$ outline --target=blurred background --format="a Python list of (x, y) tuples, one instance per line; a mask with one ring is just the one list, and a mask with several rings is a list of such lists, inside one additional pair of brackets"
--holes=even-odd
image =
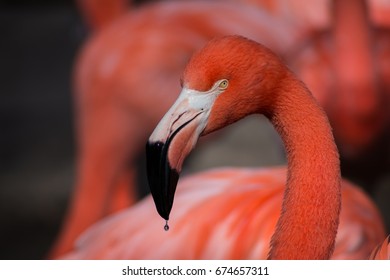
[[(89, 32), (77, 6), (73, 1), (47, 1), (9, 0), (0, 2), (0, 26), (2, 37), (0, 45), (0, 142), (0, 259), (44, 259), (48, 251), (59, 231), (69, 202), (75, 180), (75, 163), (76, 153), (73, 98), (72, 93), (72, 75), (76, 58)], [(285, 164), (284, 153), (281, 147), (280, 140), (271, 126), (263, 117), (249, 117), (225, 130), (218, 141), (201, 141), (199, 149), (190, 157), (186, 165), (185, 174), (217, 166), (267, 166)], [(357, 160), (346, 159), (342, 161), (343, 174), (358, 184), (376, 184), (371, 194), (383, 213), (388, 228), (390, 228), (389, 214), (390, 190), (390, 155), (389, 132), (388, 129), (370, 151)], [(141, 154), (138, 164), (137, 182), (140, 187), (139, 193), (143, 195), (147, 192), (144, 167), (145, 159)], [(152, 1), (133, 1), (133, 10), (139, 6)], [(367, 167), (367, 161), (373, 162)]]
[(0, 11), (1, 33), (3, 37), (0, 46), (1, 67), (0, 100), (1, 123), (0, 218), (0, 234), (1, 238), (0, 251), (1, 259), (34, 259), (43, 257), (55, 235), (66, 207), (74, 178), (74, 138), (71, 87), (71, 74), (75, 55), (85, 37), (86, 32), (72, 1), (2, 1)]

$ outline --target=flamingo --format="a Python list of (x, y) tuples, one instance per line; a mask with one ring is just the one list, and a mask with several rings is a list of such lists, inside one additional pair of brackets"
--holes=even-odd
[[(298, 38), (310, 37), (314, 29), (328, 28), (330, 17), (325, 11), (330, 2), (321, 0), (314, 5), (307, 5), (301, 10), (301, 0), (286, 2), (282, 0), (275, 2), (253, 1), (273, 15), (277, 16), (278, 21), (258, 10), (252, 11), (246, 6), (237, 6), (231, 3), (163, 3), (148, 5), (139, 10), (127, 11), (126, 0), (101, 1), (79, 0), (80, 6), (90, 27), (99, 34), (93, 34), (81, 53), (75, 68), (76, 92), (76, 106), (79, 150), (78, 155), (78, 177), (72, 199), (60, 234), (49, 255), (54, 258), (68, 251), (79, 234), (92, 224), (107, 215), (130, 206), (138, 199), (135, 185), (136, 163), (143, 143), (162, 114), (172, 103), (178, 88), (176, 80), (191, 52), (213, 36), (235, 32), (265, 43), (281, 54), (286, 54), (286, 58), (312, 91), (331, 116), (331, 121), (335, 125), (338, 119), (333, 116), (349, 110), (335, 109), (330, 97), (335, 95), (324, 92), (323, 88), (332, 88), (318, 78), (327, 76), (329, 70), (315, 59), (316, 66), (313, 70), (313, 61), (306, 56), (310, 45), (318, 46), (317, 40), (303, 48), (302, 52), (291, 55), (290, 50), (297, 49)], [(351, 141), (361, 141), (366, 138), (361, 133), (344, 139), (345, 126), (337, 126), (339, 147), (350, 146)], [(386, 81), (386, 47), (381, 47), (378, 57), (381, 80)], [(382, 115), (386, 102), (379, 102), (381, 110), (369, 110), (376, 115)], [(377, 132), (382, 130), (386, 121), (382, 118), (378, 118)], [(324, 57), (324, 48), (320, 47), (313, 50), (320, 58)], [(158, 79), (158, 86), (144, 86), (149, 80)], [(287, 3), (295, 16), (286, 18)], [(129, 52), (120, 59), (115, 58), (121, 52)], [(175, 37), (185, 29), (186, 36)], [(312, 16), (314, 10), (320, 12), (320, 16)], [(162, 72), (166, 73), (165, 79), (161, 79)], [(154, 40), (156, 33), (161, 40)], [(222, 11), (217, 15), (210, 11)], [(176, 30), (181, 21), (183, 26)], [(165, 26), (160, 26), (159, 22), (164, 22)], [(374, 119), (369, 116), (363, 119)], [(364, 134), (370, 137), (375, 134)], [(352, 124), (357, 122), (352, 118)], [(153, 105), (154, 111), (149, 110)], [(367, 122), (362, 123), (367, 127)]]
[[(171, 1), (146, 5), (128, 12), (111, 23), (101, 24), (102, 30), (97, 27), (83, 48), (75, 64), (74, 80), (77, 145), (77, 176), (70, 204), (60, 233), (49, 254), (49, 258), (55, 258), (70, 250), (76, 238), (87, 228), (107, 215), (130, 206), (138, 199), (135, 185), (136, 163), (146, 140), (156, 124), (176, 98), (179, 85), (177, 80), (192, 52), (197, 49), (214, 36), (238, 33), (263, 42), (281, 52), (285, 50), (295, 42), (300, 35), (287, 26), (276, 21), (265, 13), (248, 5), (221, 2), (197, 1)], [(124, 5), (112, 5), (119, 8)]]
[(336, 141), (343, 157), (349, 159), (355, 159), (365, 154), (373, 146), (389, 127), (390, 116), (387, 109), (390, 103), (389, 95), (390, 91), (388, 64), (387, 62), (390, 57), (389, 47), (390, 41), (390, 29), (381, 29), (373, 25), (377, 13), (369, 12), (368, 6), (374, 11), (372, 3), (368, 5), (367, 1), (345, 0), (347, 1), (333, 1), (331, 6), (332, 16), (332, 25), (325, 28), (309, 37), (307, 42), (301, 49), (288, 59), (292, 67), (300, 78), (304, 81), (313, 92), (327, 113), (334, 130)]
[[(284, 64), (278, 56), (261, 44), (240, 36), (226, 36), (211, 40), (204, 48), (194, 54), (184, 70), (181, 93), (150, 136), (147, 145), (147, 168), (152, 197), (148, 197), (128, 209), (105, 219), (91, 227), (78, 241), (73, 251), (63, 258), (76, 259), (168, 258), (179, 259), (201, 258), (210, 259), (227, 259), (256, 258), (285, 259), (368, 258), (372, 249), (384, 239), (384, 230), (378, 210), (364, 193), (347, 181), (341, 181), (338, 153), (327, 117), (307, 88)], [(269, 119), (284, 141), (289, 166), (266, 169), (221, 169), (193, 175), (182, 180), (179, 185), (174, 212), (170, 215), (180, 172), (185, 158), (195, 146), (200, 136), (208, 134), (239, 120), (250, 114), (262, 114)], [(151, 208), (152, 198), (160, 216), (172, 224), (168, 232), (162, 230), (156, 214)]]
[(105, 27), (110, 25), (114, 21), (124, 15), (128, 11), (130, 4), (130, 0), (77, 0), (76, 3), (80, 12), (81, 12), (83, 18), (90, 31), (100, 31)]

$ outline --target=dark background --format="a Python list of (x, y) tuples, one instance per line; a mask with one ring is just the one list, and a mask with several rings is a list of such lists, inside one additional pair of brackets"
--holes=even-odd
[(71, 84), (71, 75), (74, 58), (87, 33), (73, 3), (69, 1), (24, 1), (1, 1), (0, 16), (1, 41), (0, 46), (0, 167), (0, 259), (30, 259), (43, 258), (58, 230), (60, 219), (65, 210), (74, 175), (73, 159), (74, 153)]
[[(58, 0), (2, 0), (0, 4), (0, 181), (0, 259), (39, 259), (44, 258), (59, 229), (72, 188), (74, 177), (74, 164), (75, 148), (73, 127), (72, 82), (73, 63), (80, 47), (88, 35), (88, 31), (78, 11), (74, 1)], [(131, 1), (136, 6), (150, 1)]]

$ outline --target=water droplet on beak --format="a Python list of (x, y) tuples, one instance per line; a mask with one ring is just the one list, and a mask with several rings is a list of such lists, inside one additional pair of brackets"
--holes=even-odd
[(164, 227), (164, 230), (167, 231), (169, 230), (168, 220), (166, 220), (166, 223)]

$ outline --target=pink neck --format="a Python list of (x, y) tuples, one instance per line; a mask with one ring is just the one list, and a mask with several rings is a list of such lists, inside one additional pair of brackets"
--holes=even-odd
[(375, 98), (377, 89), (376, 88), (375, 69), (372, 46), (372, 34), (370, 23), (368, 17), (368, 9), (365, 0), (335, 0), (333, 3), (334, 17), (334, 24), (333, 28), (334, 36), (334, 61), (336, 76), (337, 89), (336, 102), (340, 106), (337, 111), (357, 115), (362, 117), (373, 114), (378, 110), (380, 98)]
[(288, 72), (283, 89), (279, 91), (273, 109), (268, 116), (284, 141), (288, 163), (288, 175), (281, 214), (271, 241), (270, 259), (328, 259), (333, 251), (338, 225), (340, 206), (341, 202), (339, 161), (338, 152), (334, 142), (330, 126), (326, 116), (305, 86)]

